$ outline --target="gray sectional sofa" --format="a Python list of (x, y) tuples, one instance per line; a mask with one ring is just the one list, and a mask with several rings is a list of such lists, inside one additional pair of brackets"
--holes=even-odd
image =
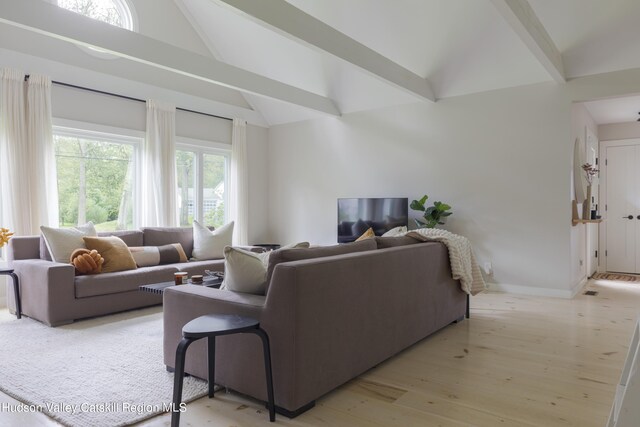
[[(67, 324), (79, 319), (112, 313), (141, 307), (162, 304), (162, 296), (139, 291), (140, 285), (173, 280), (174, 272), (183, 271), (193, 274), (203, 274), (204, 270), (224, 271), (224, 260), (199, 261), (140, 268), (133, 270), (82, 276), (76, 276), (73, 265), (53, 262), (41, 236), (31, 236), (25, 237), (15, 236), (10, 240), (7, 253), (9, 264), (16, 272), (20, 280), (21, 301), (23, 314), (51, 326)], [(100, 236), (114, 235), (120, 237), (129, 246), (158, 246), (175, 243), (181, 243), (189, 259), (193, 248), (193, 236), (191, 228), (175, 228), (145, 228), (133, 231), (121, 231), (110, 233), (99, 233)], [(7, 300), (11, 311), (16, 311), (12, 286), (7, 286)]]
[[(205, 314), (213, 313), (246, 315), (257, 318), (270, 337), (276, 407), (279, 412), (288, 416), (294, 416), (312, 407), (316, 399), (445, 326), (464, 317), (467, 306), (467, 295), (461, 290), (459, 282), (452, 279), (447, 248), (441, 243), (420, 243), (408, 237), (378, 238), (335, 247), (304, 249), (284, 249), (273, 253), (275, 264), (265, 295), (242, 294), (190, 285), (168, 288), (164, 294), (164, 361), (170, 371), (174, 366), (176, 347), (181, 338), (181, 329), (188, 321)], [(219, 337), (216, 341), (216, 383), (264, 401), (267, 397), (261, 343), (252, 333)], [(191, 345), (186, 357), (186, 372), (201, 378), (207, 378), (206, 339)]]

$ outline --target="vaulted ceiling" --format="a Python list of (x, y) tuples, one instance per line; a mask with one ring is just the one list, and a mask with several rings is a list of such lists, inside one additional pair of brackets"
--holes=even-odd
[[(243, 117), (255, 124), (269, 126), (323, 115), (335, 115), (413, 102), (433, 102), (448, 97), (543, 82), (562, 84), (567, 79), (640, 67), (640, 25), (640, 2), (634, 0), (368, 0), (127, 0), (136, 9), (140, 34), (126, 32), (60, 9), (43, 0), (0, 0), (0, 66), (20, 65), (49, 73), (57, 80), (140, 97), (164, 99), (186, 107), (228, 116)], [(74, 44), (96, 46), (114, 53), (118, 59), (99, 59)]]

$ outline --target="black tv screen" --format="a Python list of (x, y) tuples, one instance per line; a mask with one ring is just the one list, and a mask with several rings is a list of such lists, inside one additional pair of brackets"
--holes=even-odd
[(355, 241), (361, 235), (369, 228), (372, 228), (376, 236), (380, 236), (390, 229), (400, 226), (408, 226), (408, 198), (342, 198), (338, 200), (338, 242), (343, 243)]

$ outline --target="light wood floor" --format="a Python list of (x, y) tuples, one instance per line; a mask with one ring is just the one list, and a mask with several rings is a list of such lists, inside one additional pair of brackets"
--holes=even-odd
[[(601, 427), (606, 424), (635, 321), (640, 311), (640, 284), (598, 281), (589, 283), (587, 289), (599, 291), (597, 296), (580, 295), (572, 300), (520, 296), (492, 293), (472, 298), (472, 319), (448, 327), (320, 399), (315, 408), (293, 420), (278, 416), (275, 424), (295, 426), (560, 426)], [(181, 421), (182, 426), (246, 426), (269, 425), (267, 412), (260, 403), (232, 394), (219, 393), (215, 399), (202, 398), (188, 405)], [(0, 426), (51, 426), (59, 425), (42, 414), (18, 416), (0, 413)], [(144, 422), (140, 426), (152, 427), (169, 425), (169, 415), (163, 415)], [(0, 404), (12, 399), (0, 393)]]

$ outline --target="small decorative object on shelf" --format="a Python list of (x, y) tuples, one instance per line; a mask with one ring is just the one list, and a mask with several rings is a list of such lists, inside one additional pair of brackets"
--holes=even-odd
[(7, 244), (13, 235), (15, 233), (10, 232), (10, 230), (6, 228), (0, 228), (0, 248), (1, 248)]
[(582, 219), (586, 220), (591, 219), (591, 190), (594, 177), (598, 174), (599, 170), (594, 166), (588, 163), (582, 165), (582, 170), (584, 170), (587, 182), (587, 191), (586, 198), (583, 204), (583, 210)]
[(409, 207), (413, 210), (423, 212), (422, 217), (423, 215), (424, 220), (418, 219), (414, 219), (418, 228), (434, 228), (438, 225), (444, 224), (445, 219), (453, 213), (450, 212), (451, 206), (438, 201), (434, 202), (433, 206), (427, 208), (424, 206), (429, 196), (425, 195), (419, 200), (413, 200)]

